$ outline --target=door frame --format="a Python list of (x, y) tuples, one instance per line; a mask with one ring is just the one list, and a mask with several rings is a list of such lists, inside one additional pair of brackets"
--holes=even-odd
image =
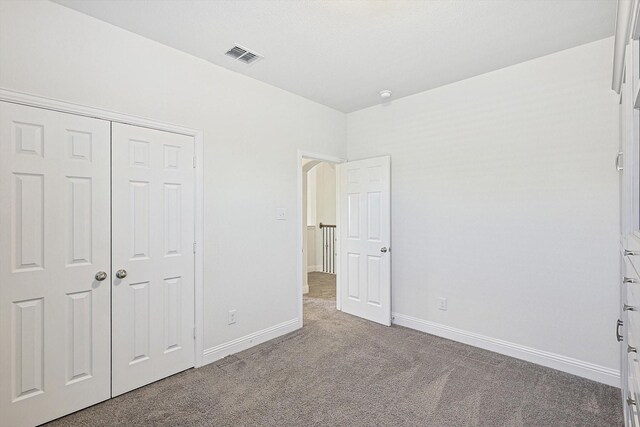
[(203, 200), (204, 175), (203, 166), (204, 153), (203, 144), (203, 131), (141, 117), (59, 100), (41, 96), (32, 95), (0, 87), (0, 101), (2, 101), (98, 119), (174, 133), (192, 137), (194, 141), (195, 167), (195, 213), (194, 223), (195, 229), (194, 280), (194, 301), (195, 353), (194, 368), (203, 366), (204, 331), (203, 282), (203, 245), (204, 241), (203, 230), (204, 207)]
[[(303, 327), (303, 303), (304, 281), (304, 260), (303, 256), (304, 244), (304, 234), (306, 220), (303, 216), (303, 160), (307, 159), (330, 163), (337, 165), (346, 162), (346, 159), (324, 154), (298, 150), (297, 155), (297, 198), (296, 210), (297, 242), (297, 253), (296, 270), (297, 278), (296, 295), (298, 306), (298, 313), (299, 327)], [(339, 273), (340, 265), (339, 256), (336, 256), (335, 266), (336, 276), (336, 308), (341, 311), (339, 293), (340, 286)], [(336, 190), (336, 225), (338, 228), (340, 225), (339, 210), (340, 212), (339, 196)], [(339, 242), (336, 242), (335, 250), (339, 255), (340, 251)], [(337, 173), (336, 175), (336, 189), (337, 191), (338, 187)]]

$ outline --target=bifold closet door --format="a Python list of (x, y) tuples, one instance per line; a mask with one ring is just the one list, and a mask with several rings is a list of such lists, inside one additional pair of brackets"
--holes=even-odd
[(110, 398), (110, 279), (106, 276), (110, 268), (110, 122), (9, 103), (0, 102), (0, 425), (15, 426), (36, 425)]
[(117, 123), (112, 123), (112, 199), (113, 233), (112, 341), (113, 349), (112, 380), (113, 396), (120, 394), (194, 366), (194, 170), (193, 166), (194, 140), (190, 137)]

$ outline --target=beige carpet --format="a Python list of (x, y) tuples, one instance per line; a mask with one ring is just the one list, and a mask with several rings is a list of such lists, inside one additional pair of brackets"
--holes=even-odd
[[(305, 297), (305, 328), (196, 370), (190, 370), (108, 401), (54, 422), (53, 426), (414, 426), (505, 426), (622, 426), (620, 391), (616, 389), (573, 376), (401, 327), (385, 327), (336, 311), (333, 298)], [(311, 288), (310, 295), (329, 295), (325, 276), (325, 290)]]
[(312, 272), (308, 274), (309, 292), (305, 297), (335, 300), (336, 298), (336, 276), (332, 274), (320, 272)]

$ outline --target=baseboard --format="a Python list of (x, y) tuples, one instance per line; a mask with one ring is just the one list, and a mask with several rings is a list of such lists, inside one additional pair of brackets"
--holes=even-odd
[(234, 354), (299, 329), (300, 325), (299, 319), (295, 318), (290, 320), (259, 331), (247, 335), (217, 346), (203, 350), (203, 366), (221, 359), (229, 355)]
[(303, 294), (307, 294), (309, 291), (309, 285), (307, 284), (303, 286)]
[(322, 272), (322, 266), (320, 265), (308, 265), (308, 272)]
[(530, 362), (547, 367), (565, 372), (616, 387), (620, 387), (620, 371), (591, 363), (553, 353), (470, 332), (398, 313), (392, 313), (392, 322), (397, 325), (406, 327), (449, 339)]

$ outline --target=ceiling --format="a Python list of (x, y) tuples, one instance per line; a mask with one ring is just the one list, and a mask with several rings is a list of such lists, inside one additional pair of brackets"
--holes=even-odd
[[(391, 89), (395, 99), (614, 35), (616, 0), (337, 0), (217, 0), (213, 1), (179, 0), (53, 0), (61, 4), (190, 54), (344, 112), (350, 112), (380, 103), (379, 91)], [(266, 58), (248, 65), (223, 55), (236, 43), (259, 53)]]

